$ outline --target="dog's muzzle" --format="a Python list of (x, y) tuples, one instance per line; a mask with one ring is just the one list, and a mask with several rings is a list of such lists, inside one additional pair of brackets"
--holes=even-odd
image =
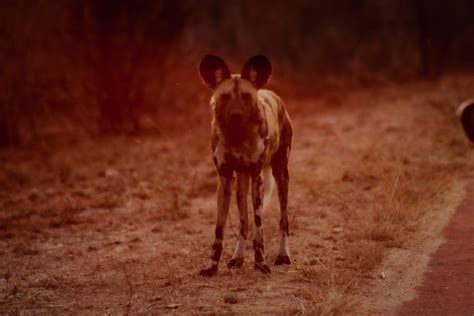
[(244, 117), (242, 112), (238, 111), (234, 111), (230, 113), (229, 116), (230, 123), (233, 125), (238, 125), (242, 124), (243, 120)]

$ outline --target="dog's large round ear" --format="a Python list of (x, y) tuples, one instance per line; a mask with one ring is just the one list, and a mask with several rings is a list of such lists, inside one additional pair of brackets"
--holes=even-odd
[(242, 69), (241, 78), (250, 81), (258, 90), (264, 86), (268, 83), (272, 70), (271, 64), (269, 60), (266, 56), (262, 55), (256, 55), (248, 60)]
[(471, 142), (474, 142), (474, 99), (470, 99), (463, 102), (462, 102), (458, 108), (457, 113), (460, 118), (462, 126), (466, 135)]
[(215, 89), (222, 81), (231, 77), (229, 69), (225, 62), (219, 57), (214, 55), (206, 55), (202, 60), (199, 67), (199, 71), (202, 79), (206, 85), (208, 85), (211, 89)]

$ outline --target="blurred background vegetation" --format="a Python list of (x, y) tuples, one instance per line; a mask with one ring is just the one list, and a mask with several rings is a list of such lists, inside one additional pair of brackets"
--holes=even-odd
[(146, 131), (162, 131), (173, 126), (182, 126), (179, 119), (205, 107), (209, 93), (201, 84), (197, 71), (198, 64), (204, 53), (220, 54), (229, 64), (233, 72), (238, 72), (248, 57), (258, 53), (267, 54), (274, 66), (275, 79), (272, 84), (283, 90), (283, 94), (294, 96), (305, 94), (315, 96), (324, 91), (434, 78), (453, 72), (471, 72), (474, 68), (474, 2), (469, 0), (435, 1), (422, 0), (296, 1), (282, 0), (267, 1), (115, 0), (2, 0), (0, 6), (0, 146), (31, 144), (66, 135), (100, 135), (106, 133), (136, 133)]

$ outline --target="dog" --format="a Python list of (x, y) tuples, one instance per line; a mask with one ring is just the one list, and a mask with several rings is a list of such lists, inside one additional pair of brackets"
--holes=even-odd
[(460, 104), (457, 110), (457, 114), (459, 117), (465, 133), (468, 139), (472, 142), (474, 142), (474, 99), (468, 99)]
[(262, 88), (268, 83), (272, 70), (271, 62), (264, 55), (256, 55), (247, 61), (240, 74), (231, 74), (227, 65), (220, 57), (213, 55), (206, 55), (200, 63), (199, 70), (202, 81), (214, 91), (210, 101), (212, 112), (212, 136), (211, 145), (214, 163), (218, 174), (217, 203), (217, 221), (215, 229), (215, 236), (209, 266), (200, 271), (200, 275), (211, 276), (217, 273), (223, 247), (224, 230), (229, 209), (234, 175), (236, 175), (236, 197), (240, 220), (239, 237), (232, 257), (228, 264), (228, 268), (239, 268), (243, 266), (245, 245), (249, 230), (247, 204), (250, 182), (255, 225), (253, 244), (255, 255), (254, 268), (264, 273), (272, 273), (265, 260), (262, 224), (262, 210), (268, 204), (274, 181), (276, 183), (280, 207), (280, 219), (279, 224), (281, 237), (279, 250), (274, 265), (291, 264), (289, 252), (289, 227), (287, 210), (289, 178), (288, 163), (292, 143), (293, 133), (291, 121), (281, 98), (273, 92)]

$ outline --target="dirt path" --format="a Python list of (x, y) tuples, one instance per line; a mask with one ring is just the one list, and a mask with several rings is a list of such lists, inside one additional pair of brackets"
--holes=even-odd
[(450, 222), (443, 232), (446, 241), (431, 258), (422, 284), (418, 289), (418, 294), (415, 299), (403, 305), (399, 311), (399, 315), (431, 315), (435, 314), (446, 315), (474, 315), (474, 184), (471, 184), (466, 191), (466, 197), (453, 216)]

